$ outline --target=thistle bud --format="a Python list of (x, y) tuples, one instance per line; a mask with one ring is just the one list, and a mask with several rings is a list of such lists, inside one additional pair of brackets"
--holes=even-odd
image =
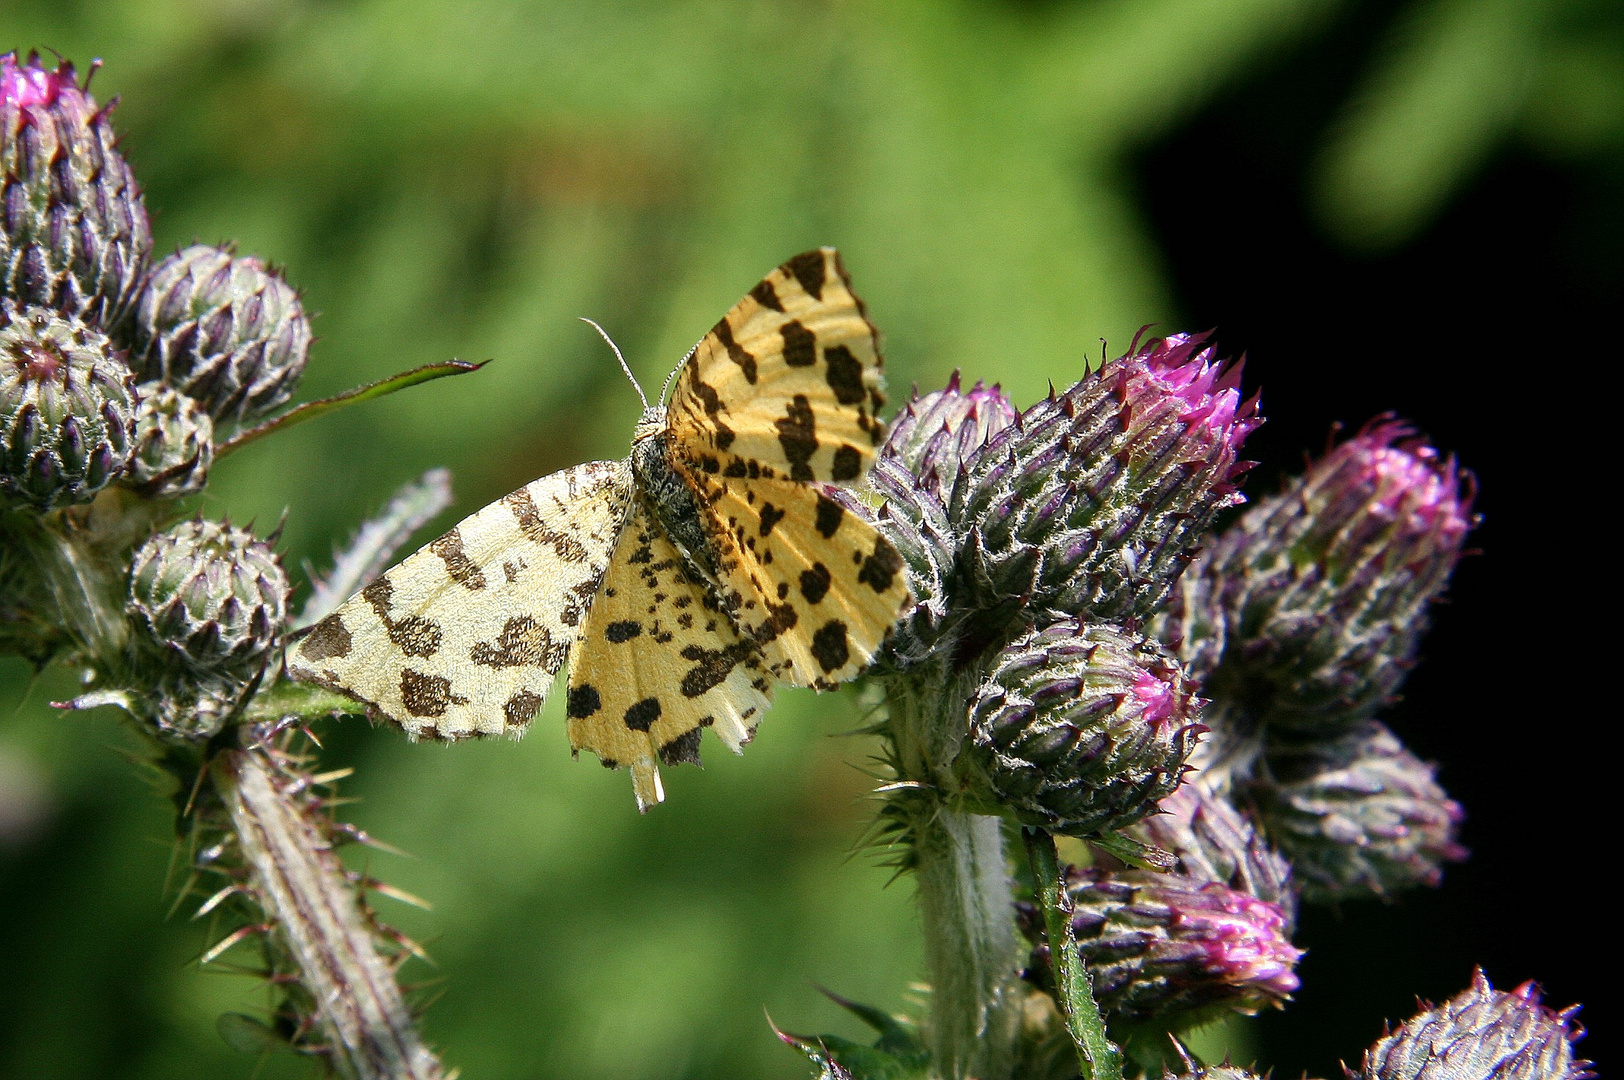
[(134, 440), (135, 451), (127, 475), (128, 480), (154, 497), (174, 498), (201, 490), (205, 484), (214, 453), (212, 419), (199, 403), (178, 391), (157, 383), (147, 383), (139, 388), (139, 405), (136, 416)]
[(20, 307), (7, 300), (0, 308), (0, 504), (24, 505), (43, 512), (88, 500), (125, 470), (131, 455), (135, 406), (132, 375), (105, 335), (75, 319), (42, 307)]
[(1255, 506), (1202, 557), (1180, 583), (1164, 635), (1182, 640), (1181, 653), (1193, 666), (1206, 692), (1224, 707), (1244, 710), (1251, 722), (1307, 732), (1340, 728), (1369, 717), (1391, 700), (1412, 663), (1431, 601), (1441, 593), (1460, 555), (1472, 519), (1459, 470), (1400, 424), (1383, 422), (1338, 446), (1279, 496)]
[(203, 404), (217, 424), (248, 421), (275, 408), (290, 398), (307, 361), (312, 332), (296, 291), (255, 257), (236, 257), (222, 248), (194, 245), (164, 259), (154, 269), (140, 299), (136, 332), (141, 346), (140, 377), (176, 388)]
[(922, 486), (934, 492), (944, 504), (950, 501), (963, 464), (993, 436), (1017, 422), (1019, 415), (997, 385), (988, 387), (979, 381), (966, 392), (960, 389), (959, 374), (955, 372), (946, 388), (920, 396), (915, 393), (892, 422), (881, 454), (900, 462)]
[(1090, 971), (1096, 999), (1109, 1023), (1134, 1025), (1152, 1022), (1170, 1030), (1204, 1023), (1227, 1011), (1251, 1015), (1265, 1007), (1281, 1007), (1300, 984), (1294, 968), (1303, 952), (1289, 944), (1289, 920), (1279, 906), (1215, 882), (1197, 882), (1185, 877), (1130, 870), (1117, 872), (1090, 868), (1070, 870), (1067, 885), (1074, 909), (1072, 923), (1080, 955)]
[(1267, 768), (1246, 790), (1259, 807), (1269, 835), (1291, 862), (1307, 902), (1332, 902), (1371, 896), (1386, 896), (1416, 885), (1436, 886), (1441, 879), (1443, 864), (1467, 856), (1455, 837), (1464, 811), (1436, 784), (1434, 767), (1416, 758), (1388, 728), (1372, 720), (1334, 739), (1317, 740), (1304, 746), (1272, 745), (1266, 758)]
[(1573, 1045), (1584, 1033), (1572, 1019), (1578, 1007), (1558, 1012), (1543, 1006), (1538, 986), (1527, 982), (1509, 992), (1495, 991), (1481, 971), (1476, 970), (1469, 989), (1440, 1006), (1423, 1011), (1377, 1042), (1365, 1055), (1358, 1073), (1349, 1072), (1349, 1080), (1587, 1080), (1595, 1075), (1588, 1061), (1574, 1057)]
[(961, 539), (958, 528), (948, 519), (947, 506), (967, 460), (993, 435), (1016, 421), (1017, 412), (996, 386), (989, 388), (979, 382), (967, 392), (960, 391), (957, 373), (945, 389), (910, 399), (892, 425), (865, 483), (882, 501), (874, 523), (903, 556), (915, 605), (899, 623), (878, 660), (880, 666), (906, 667), (925, 659), (954, 628), (949, 599)]
[(976, 456), (949, 510), (972, 526), (972, 546), (980, 551), (973, 577), (993, 602), (1017, 594), (1030, 606), (1081, 614), (1100, 620), (1147, 619), (1159, 606), (1194, 544), (1219, 510), (1242, 500), (1234, 483), (1246, 466), (1236, 459), (1241, 441), (1259, 424), (1254, 400), (1243, 402), (1238, 393), (1239, 368), (1217, 364), (1200, 336), (1177, 335), (1152, 343), (1084, 378), (1076, 386), (1027, 410), (1018, 425), (1003, 429)]
[(1146, 815), (1178, 785), (1187, 758), (1202, 727), (1196, 722), (1198, 704), (1178, 665), (1150, 641), (1111, 627), (1060, 619), (1017, 640), (1000, 651), (988, 676), (969, 703), (970, 737), (954, 765), (967, 798), (1010, 813), (1020, 822), (1058, 833), (1086, 836), (1121, 828)]
[(1295, 921), (1295, 894), (1290, 863), (1269, 845), (1255, 825), (1226, 799), (1214, 793), (1196, 776), (1187, 776), (1181, 786), (1159, 803), (1159, 813), (1149, 815), (1133, 828), (1138, 839), (1173, 853), (1178, 859), (1177, 873), (1195, 882), (1215, 882), (1279, 906), (1287, 920), (1285, 929), (1289, 932)]
[(149, 539), (135, 554), (130, 575), (130, 597), (138, 620), (158, 647), (196, 675), (246, 676), (254, 670), (285, 627), (288, 580), (272, 547), (245, 530), (224, 523), (198, 519), (182, 523)]
[(0, 286), (16, 302), (55, 308), (90, 325), (115, 333), (134, 300), (151, 244), (149, 224), (140, 193), (128, 165), (115, 148), (116, 139), (105, 109), (99, 108), (66, 60), (49, 69), (33, 53), (21, 64), (13, 52), (0, 57), (0, 227)]

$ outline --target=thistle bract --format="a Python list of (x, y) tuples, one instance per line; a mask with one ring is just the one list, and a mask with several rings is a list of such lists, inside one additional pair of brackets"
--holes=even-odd
[(285, 626), (288, 580), (272, 547), (245, 530), (225, 523), (199, 519), (182, 523), (149, 539), (136, 553), (130, 575), (130, 598), (137, 618), (155, 644), (196, 675), (247, 676), (253, 672)]
[(18, 306), (7, 300), (0, 308), (0, 502), (46, 511), (87, 500), (123, 473), (131, 456), (135, 405), (132, 375), (103, 333), (50, 308)]
[(202, 490), (214, 455), (212, 419), (197, 401), (173, 389), (154, 382), (140, 386), (134, 438), (135, 451), (128, 470), (128, 480), (155, 497), (172, 498)]
[(1067, 889), (1075, 909), (1072, 921), (1081, 957), (1088, 966), (1101, 1010), (1112, 1024), (1154, 1024), (1171, 1029), (1202, 1023), (1224, 1012), (1254, 1013), (1264, 1007), (1280, 1007), (1300, 985), (1294, 969), (1301, 954), (1289, 941), (1289, 917), (1276, 905), (1217, 883), (1138, 871), (1114, 872), (1093, 868), (1071, 871)]
[(72, 65), (65, 60), (49, 69), (33, 54), (20, 64), (14, 52), (0, 57), (0, 227), (0, 272), (5, 295), (19, 302), (54, 308), (114, 333), (132, 305), (152, 243), (142, 196), (126, 163), (115, 147), (116, 139), (106, 113), (83, 88)]
[(968, 390), (962, 390), (956, 371), (945, 389), (911, 397), (891, 423), (882, 454), (896, 460), (915, 477), (917, 483), (936, 494), (945, 503), (950, 500), (962, 467), (990, 438), (1019, 421), (1017, 411), (997, 386), (987, 387), (979, 381)]
[(1226, 799), (1207, 788), (1198, 774), (1187, 775), (1182, 785), (1158, 804), (1159, 813), (1151, 814), (1134, 826), (1134, 834), (1145, 842), (1173, 853), (1178, 859), (1177, 873), (1196, 882), (1216, 882), (1279, 906), (1287, 918), (1287, 931), (1294, 922), (1296, 901), (1291, 864), (1267, 842), (1255, 825)]
[(1247, 792), (1260, 808), (1269, 834), (1291, 861), (1306, 901), (1339, 901), (1373, 895), (1388, 896), (1407, 887), (1439, 884), (1444, 863), (1463, 859), (1467, 852), (1455, 840), (1463, 809), (1436, 783), (1434, 767), (1416, 758), (1384, 725), (1367, 721), (1335, 739), (1318, 740), (1303, 746), (1275, 745), (1268, 752), (1268, 781), (1249, 784)]
[(1151, 642), (1113, 627), (1061, 619), (1020, 638), (999, 652), (987, 677), (969, 704), (970, 737), (953, 767), (970, 799), (1011, 813), (1018, 821), (1054, 832), (1086, 836), (1123, 827), (1154, 811), (1156, 803), (1176, 787), (1199, 731), (1197, 702), (1178, 665)]
[(222, 248), (196, 245), (173, 254), (155, 266), (140, 301), (136, 325), (141, 351), (138, 367), (141, 378), (166, 384), (201, 402), (218, 424), (251, 420), (288, 400), (306, 364), (311, 338), (310, 326), (296, 292), (277, 274), (253, 257), (236, 257)]
[(1496, 991), (1480, 970), (1474, 972), (1470, 988), (1441, 1005), (1422, 1012), (1377, 1042), (1365, 1055), (1359, 1072), (1349, 1074), (1351, 1080), (1582, 1080), (1594, 1076), (1589, 1062), (1574, 1057), (1573, 1044), (1583, 1033), (1572, 1021), (1575, 1009), (1557, 1012), (1542, 1005), (1538, 986), (1527, 982), (1509, 992)]
[(1236, 458), (1241, 441), (1259, 424), (1254, 402), (1240, 399), (1238, 367), (1221, 366), (1199, 336), (1177, 335), (1148, 345), (1090, 375), (1062, 395), (1039, 402), (977, 452), (949, 510), (971, 525), (964, 576), (991, 604), (1014, 595), (1030, 608), (1056, 610), (1103, 620), (1145, 619), (1157, 609), (1194, 544), (1219, 510), (1242, 500), (1234, 483), (1246, 466)]

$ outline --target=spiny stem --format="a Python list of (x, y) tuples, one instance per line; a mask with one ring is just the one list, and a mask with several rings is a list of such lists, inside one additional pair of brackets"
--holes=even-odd
[(246, 740), (246, 747), (221, 753), (212, 772), (228, 813), (258, 901), (297, 967), (299, 981), (310, 993), (335, 1069), (354, 1080), (444, 1080), (442, 1065), (421, 1039), (389, 964), (378, 954), (352, 884), (322, 831), (294, 792), (286, 791), (262, 743)]
[(1078, 1051), (1083, 1080), (1122, 1080), (1122, 1064), (1119, 1050), (1107, 1037), (1105, 1025), (1093, 996), (1089, 972), (1079, 953), (1072, 925), (1073, 906), (1066, 890), (1053, 835), (1041, 830), (1024, 827), (1022, 831), (1043, 914), (1057, 997), (1069, 1031)]

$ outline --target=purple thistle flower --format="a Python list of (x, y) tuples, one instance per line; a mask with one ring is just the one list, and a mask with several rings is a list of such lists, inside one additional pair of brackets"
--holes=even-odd
[(1178, 335), (1143, 346), (1024, 412), (1019, 422), (994, 436), (974, 455), (950, 505), (948, 517), (965, 521), (969, 532), (963, 576), (988, 609), (1016, 597), (1022, 606), (1109, 620), (1145, 619), (1158, 608), (1193, 546), (1220, 509), (1241, 501), (1235, 482), (1248, 466), (1236, 458), (1242, 441), (1259, 424), (1255, 400), (1242, 401), (1237, 388), (1239, 369), (1217, 363), (1203, 336)]
[[(1091, 868), (1069, 870), (1068, 892), (1075, 910), (1072, 921), (1080, 956), (1088, 966), (1098, 1002), (1109, 1023), (1178, 1029), (1205, 1023), (1226, 1012), (1252, 1014), (1265, 1007), (1280, 1007), (1300, 985), (1294, 969), (1303, 952), (1289, 943), (1290, 917), (1281, 906), (1213, 881), (1199, 881), (1183, 875)], [(1046, 946), (1034, 958), (1033, 969), (1041, 973), (1047, 968)], [(1022, 916), (1034, 922), (1035, 912), (1025, 911)]]

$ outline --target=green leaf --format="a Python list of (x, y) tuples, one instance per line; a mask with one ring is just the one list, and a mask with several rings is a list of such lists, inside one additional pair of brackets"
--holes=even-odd
[(294, 1052), (295, 1048), (284, 1038), (269, 1026), (254, 1017), (239, 1013), (223, 1013), (217, 1019), (217, 1029), (222, 1039), (234, 1049), (244, 1053), (259, 1054), (270, 1052)]
[(819, 1080), (921, 1080), (928, 1076), (928, 1054), (921, 1050), (910, 1054), (899, 1054), (876, 1047), (867, 1046), (835, 1036), (801, 1036), (773, 1029), (783, 1043), (799, 1051), (820, 1070)]
[(216, 460), (258, 439), (347, 406), (387, 395), (414, 385), (439, 378), (477, 371), (490, 361), (475, 363), (454, 360), (441, 363), (425, 365), (330, 397), (302, 404), (280, 415), (239, 433), (216, 448)]

